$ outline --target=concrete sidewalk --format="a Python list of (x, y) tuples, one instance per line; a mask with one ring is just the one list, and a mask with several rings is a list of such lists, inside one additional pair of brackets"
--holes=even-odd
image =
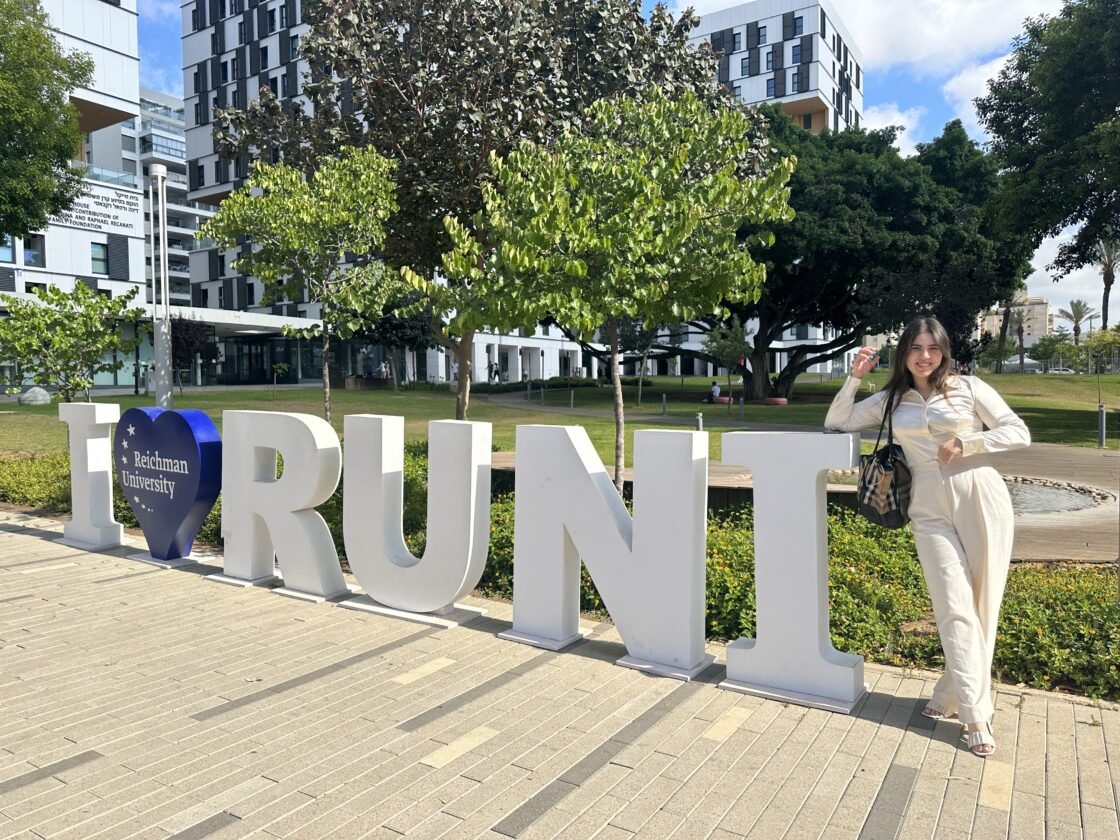
[(208, 582), (211, 564), (166, 571), (125, 559), (128, 549), (93, 555), (60, 546), (58, 521), (0, 512), (0, 837), (46, 838), (203, 837), (630, 838), (975, 838), (1120, 838), (1116, 807), (1120, 774), (1120, 706), (999, 686), (995, 724), (999, 748), (992, 759), (977, 759), (961, 746), (959, 724), (930, 722), (919, 714), (935, 675), (869, 665), (870, 695), (847, 717), (722, 691), (718, 663), (693, 684), (652, 677), (612, 664), (624, 651), (611, 624), (598, 625), (592, 638), (561, 653), (544, 652), (497, 638), (512, 616), (509, 604), (469, 599), (490, 615), (463, 628), (444, 629)]

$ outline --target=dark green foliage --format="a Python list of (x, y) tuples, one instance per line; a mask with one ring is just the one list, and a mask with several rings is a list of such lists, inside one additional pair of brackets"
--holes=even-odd
[(0, 234), (20, 236), (45, 227), (49, 217), (67, 209), (85, 189), (81, 169), (70, 164), (79, 151), (81, 137), (76, 111), (70, 101), (70, 90), (91, 83), (93, 66), (87, 55), (63, 52), (47, 27), (47, 19), (38, 0), (0, 0), (0, 181)]
[(1028, 19), (1004, 68), (989, 84), (987, 95), (976, 100), (978, 117), (991, 136), (991, 150), (1007, 175), (1007, 186), (1001, 206), (1001, 218), (1011, 229), (1030, 234), (1036, 243), (1071, 226), (1081, 226), (1074, 237), (1061, 245), (1053, 267), (1061, 275), (1094, 261), (1094, 249), (1102, 238), (1120, 228), (1120, 75), (1120, 0), (1067, 0), (1059, 14)]

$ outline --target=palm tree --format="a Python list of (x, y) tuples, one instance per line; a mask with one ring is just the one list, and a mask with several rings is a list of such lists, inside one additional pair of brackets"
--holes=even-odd
[(1093, 260), (1101, 269), (1104, 285), (1104, 289), (1102, 297), (1101, 324), (1102, 330), (1107, 329), (1110, 289), (1115, 279), (1117, 270), (1120, 269), (1120, 235), (1111, 230), (1107, 235), (1103, 236), (1093, 249)]
[(1097, 317), (1097, 314), (1085, 300), (1070, 300), (1069, 309), (1059, 309), (1058, 314), (1059, 318), (1069, 321), (1073, 324), (1073, 333), (1075, 346), (1079, 345), (1079, 341), (1081, 332), (1081, 323), (1092, 318)]

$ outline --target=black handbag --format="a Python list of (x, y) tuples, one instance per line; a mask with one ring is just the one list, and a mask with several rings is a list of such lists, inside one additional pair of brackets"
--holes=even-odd
[[(893, 441), (892, 411), (887, 410), (881, 424), (874, 451), (870, 454), (861, 456), (857, 500), (857, 509), (860, 514), (876, 525), (890, 529), (903, 528), (909, 521), (908, 510), (912, 479), (902, 448)], [(888, 429), (886, 446), (881, 446), (884, 426)]]

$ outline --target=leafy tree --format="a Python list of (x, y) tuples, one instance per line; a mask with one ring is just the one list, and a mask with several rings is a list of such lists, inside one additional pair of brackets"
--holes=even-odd
[[(755, 321), (750, 357), (749, 399), (761, 399), (772, 395), (789, 396), (798, 375), (817, 363), (828, 361), (859, 345), (864, 335), (891, 331), (932, 298), (931, 291), (917, 283), (916, 267), (924, 265), (936, 253), (947, 203), (928, 171), (916, 161), (901, 158), (893, 145), (895, 130), (828, 132), (812, 136), (773, 106), (762, 111), (769, 124), (772, 144), (782, 154), (795, 156), (798, 163), (790, 182), (790, 205), (796, 213), (791, 222), (761, 228), (774, 236), (774, 244), (765, 254), (768, 269), (758, 299), (732, 308), (743, 323)], [(772, 389), (769, 374), (770, 354), (790, 329), (803, 324), (818, 324), (833, 329), (833, 337), (821, 344), (794, 344), (785, 348), (787, 360)], [(745, 228), (744, 234), (758, 232), (759, 228)]]
[[(727, 371), (728, 396), (732, 396), (732, 375), (736, 368), (749, 352), (749, 344), (750, 330), (741, 324), (738, 318), (733, 316), (729, 323), (718, 324), (703, 338), (704, 349), (721, 364)], [(744, 371), (744, 392), (746, 388), (746, 375)], [(731, 406), (728, 402), (728, 414), (731, 410)]]
[(1025, 322), (1024, 314), (1022, 308), (1017, 308), (1012, 311), (1010, 319), (1010, 328), (1014, 333), (1017, 339), (1017, 350), (1019, 358), (1019, 374), (1024, 373), (1025, 365), (1025, 348), (1024, 344)]
[(620, 319), (619, 328), (619, 348), (622, 353), (640, 353), (640, 360), (638, 370), (638, 388), (636, 405), (641, 407), (643, 383), (648, 359), (663, 327), (662, 325), (644, 326), (640, 319), (632, 318)]
[(978, 363), (989, 370), (995, 372), (999, 369), (1003, 361), (1009, 360), (1014, 353), (1014, 348), (1009, 345), (1002, 346), (997, 342), (991, 341), (978, 353), (976, 358)]
[(1090, 253), (1093, 264), (1100, 268), (1103, 282), (1102, 307), (1100, 311), (1101, 319), (1101, 330), (1108, 329), (1108, 317), (1110, 292), (1120, 266), (1120, 233), (1117, 229), (1108, 228), (1092, 249)]
[[(192, 369), (196, 356), (201, 356), (204, 363), (212, 361), (216, 358), (216, 350), (209, 340), (211, 328), (200, 320), (175, 315), (171, 320), (171, 344), (172, 368), (177, 376), (182, 371)], [(182, 382), (180, 378), (180, 388), (182, 394)]]
[(1002, 72), (988, 83), (987, 95), (976, 100), (978, 117), (992, 137), (991, 149), (1007, 176), (1007, 188), (1001, 203), (1001, 216), (1011, 228), (1030, 233), (1035, 243), (1070, 226), (1081, 226), (1075, 238), (1062, 246), (1053, 266), (1062, 274), (1094, 261), (1094, 248), (1107, 229), (1120, 227), (1120, 90), (1114, 70), (1120, 65), (1120, 0), (1068, 0), (1059, 14), (1028, 19)]
[[(483, 206), (482, 185), (491, 179), (491, 155), (504, 156), (523, 140), (545, 143), (585, 120), (584, 109), (603, 97), (634, 93), (648, 85), (658, 85), (673, 95), (690, 90), (712, 105), (727, 96), (715, 83), (715, 62), (710, 50), (696, 50), (687, 39), (699, 20), (688, 11), (675, 21), (660, 4), (647, 19), (635, 0), (328, 0), (304, 6), (311, 29), (301, 40), (300, 51), (313, 67), (303, 89), (314, 106), (310, 115), (299, 101), (281, 104), (268, 94), (242, 112), (230, 109), (219, 112), (218, 147), (223, 157), (254, 156), (272, 151), (309, 173), (319, 158), (344, 143), (374, 146), (396, 162), (399, 210), (393, 216), (381, 257), (393, 266), (406, 266), (432, 281), (442, 254), (453, 246), (442, 222), (448, 214), (467, 226)], [(458, 358), (460, 383), (457, 416), (466, 416), (474, 330), (464, 335), (455, 329), (433, 321), (435, 338)], [(512, 321), (472, 322), (496, 329)], [(354, 120), (354, 113), (369, 115), (368, 120)]]
[[(893, 146), (896, 129), (809, 134), (775, 108), (766, 108), (774, 148), (799, 160), (791, 181), (790, 204), (796, 214), (791, 222), (772, 227), (776, 244), (765, 254), (769, 270), (758, 301), (735, 309), (743, 322), (757, 321), (750, 359), (750, 399), (790, 395), (798, 376), (812, 366), (837, 357), (858, 346), (864, 335), (888, 332), (922, 311), (943, 317), (960, 356), (971, 356), (971, 337), (977, 314), (1003, 296), (1027, 272), (1029, 251), (1023, 240), (998, 234), (989, 204), (999, 185), (994, 163), (970, 141), (959, 122), (949, 123), (941, 136), (920, 148), (919, 156), (904, 160)], [(793, 328), (807, 323), (827, 327), (832, 337), (818, 344), (796, 343), (785, 346), (786, 362), (771, 384), (768, 361), (775, 345)]]
[[(391, 175), (394, 165), (372, 149), (345, 149), (339, 157), (325, 161), (308, 178), (289, 164), (257, 164), (246, 184), (223, 201), (217, 214), (208, 221), (196, 236), (212, 238), (221, 249), (233, 248), (244, 235), (255, 245), (253, 251), (236, 259), (236, 270), (256, 276), (266, 288), (262, 303), (298, 297), (305, 289), (321, 308), (321, 326), (285, 329), (285, 334), (304, 338), (321, 337), (325, 419), (331, 420), (329, 360), (331, 334), (345, 340), (364, 325), (372, 312), (379, 314), (389, 289), (381, 262), (369, 256), (384, 244), (386, 221), (395, 209)], [(349, 255), (356, 255), (354, 265), (344, 266)]]
[(450, 285), (428, 284), (413, 271), (407, 274), (436, 301), (452, 328), (464, 334), (483, 325), (534, 324), (545, 312), (584, 338), (606, 323), (604, 341), (610, 348), (616, 426), (615, 483), (621, 492), (624, 462), (624, 411), (619, 363), (619, 325), (623, 318), (639, 318), (649, 326), (723, 312), (721, 300), (747, 301), (756, 294), (765, 272), (748, 250), (767, 241), (764, 233), (741, 240), (735, 235), (745, 220), (757, 224), (789, 215), (785, 187), (793, 162), (774, 158), (752, 141), (748, 115), (739, 109), (712, 109), (689, 92), (673, 100), (654, 87), (643, 100), (619, 98), (593, 104), (583, 129), (570, 131), (549, 148), (525, 143), (504, 160), (492, 160), (496, 183), (484, 187), (485, 212), (475, 215), (473, 232), (455, 218), (447, 221), (455, 247), (442, 261)]
[(1074, 299), (1070, 301), (1069, 309), (1058, 309), (1058, 317), (1071, 322), (1073, 326), (1073, 338), (1075, 347), (1080, 344), (1081, 324), (1090, 319), (1097, 317), (1097, 314), (1085, 300)]
[(395, 359), (397, 350), (425, 350), (436, 346), (432, 328), (432, 315), (425, 311), (418, 311), (411, 314), (404, 314), (404, 310), (418, 303), (414, 295), (411, 300), (407, 297), (390, 303), (384, 309), (380, 317), (367, 323), (360, 331), (361, 336), (388, 349), (390, 358), (389, 367), (394, 392), (399, 389), (399, 377)]
[(49, 217), (67, 209), (85, 188), (81, 169), (70, 164), (82, 144), (77, 114), (69, 98), (71, 89), (91, 84), (93, 64), (87, 55), (64, 52), (48, 30), (47, 18), (38, 0), (0, 0), (0, 138), (0, 232), (21, 237), (31, 231), (45, 227)]
[[(28, 300), (10, 295), (0, 295), (0, 300), (7, 309), (10, 317), (0, 321), (0, 358), (18, 363), (23, 377), (11, 383), (16, 390), (24, 379), (41, 386), (52, 386), (58, 389), (62, 401), (71, 403), (77, 393), (84, 391), (88, 402), (95, 375), (119, 371), (140, 342), (138, 335), (143, 310), (132, 305), (137, 293), (135, 288), (115, 298), (101, 295), (82, 282), (76, 282), (70, 293), (54, 285), (37, 290), (37, 300)], [(132, 338), (125, 338), (123, 324), (133, 324)]]

